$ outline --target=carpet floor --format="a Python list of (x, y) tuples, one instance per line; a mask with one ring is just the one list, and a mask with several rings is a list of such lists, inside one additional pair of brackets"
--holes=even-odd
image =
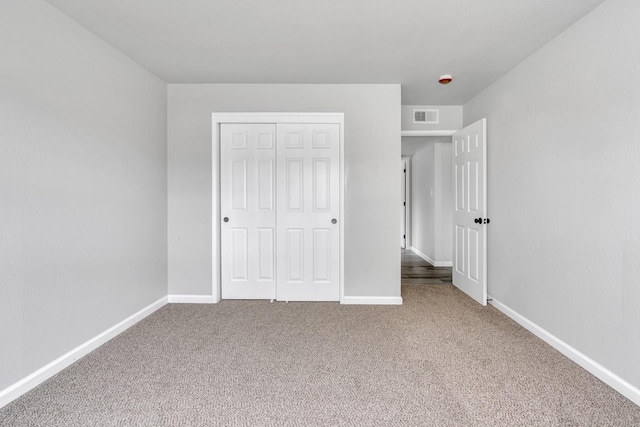
[(403, 285), (403, 306), (346, 306), (333, 303), (272, 303), (260, 301), (225, 301), (215, 305), (169, 304), (1, 410), (0, 426), (507, 426), (640, 426), (640, 408), (491, 307), (481, 307), (451, 285)]

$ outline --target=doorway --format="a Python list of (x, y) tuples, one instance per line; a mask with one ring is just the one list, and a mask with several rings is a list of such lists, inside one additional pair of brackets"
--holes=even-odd
[[(432, 137), (403, 137), (403, 143), (401, 163), (401, 180), (406, 177), (406, 247), (401, 249), (401, 283), (405, 285), (412, 284), (451, 284), (451, 244), (453, 232), (451, 203), (453, 196), (452, 179), (451, 136)], [(406, 176), (403, 167), (406, 163)]]
[[(416, 279), (429, 279), (429, 274), (419, 278), (418, 273), (423, 272), (427, 266), (442, 267), (452, 266), (452, 283), (484, 306), (487, 302), (487, 236), (486, 227), (490, 220), (487, 216), (486, 144), (487, 140), (487, 119), (482, 119), (457, 131), (411, 132), (412, 136), (434, 136), (439, 133), (452, 138), (444, 144), (439, 141), (425, 141), (425, 146), (411, 152), (412, 173), (406, 177), (413, 188), (406, 200), (411, 200), (410, 215), (414, 223), (410, 235), (411, 243), (404, 246), (412, 251), (402, 250), (402, 283), (407, 284)], [(422, 218), (432, 218), (434, 222), (418, 230)], [(405, 142), (403, 137), (402, 155), (406, 155)], [(450, 258), (443, 261), (443, 255)], [(427, 265), (421, 265), (423, 259)]]

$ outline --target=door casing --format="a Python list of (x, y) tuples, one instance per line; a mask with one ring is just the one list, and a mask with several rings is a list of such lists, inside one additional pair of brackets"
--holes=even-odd
[(407, 174), (406, 176), (407, 168), (407, 162), (403, 157), (401, 160), (401, 201), (403, 205), (401, 207), (401, 239), (400, 237), (401, 245), (401, 249), (407, 249), (406, 239), (407, 231)]
[(341, 304), (344, 300), (344, 163), (344, 113), (212, 113), (212, 291), (213, 301), (217, 303), (221, 300), (221, 236), (220, 223), (221, 219), (220, 204), (220, 124), (225, 123), (330, 123), (340, 124), (339, 141), (340, 152), (339, 175), (339, 199), (340, 205), (338, 222), (340, 239), (339, 298)]

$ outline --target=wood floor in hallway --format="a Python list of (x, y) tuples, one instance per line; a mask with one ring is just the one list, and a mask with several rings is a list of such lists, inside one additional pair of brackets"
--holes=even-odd
[(409, 250), (401, 250), (401, 283), (404, 285), (409, 285), (422, 284), (426, 285), (445, 284), (452, 284), (452, 271), (451, 267), (435, 267), (411, 251)]

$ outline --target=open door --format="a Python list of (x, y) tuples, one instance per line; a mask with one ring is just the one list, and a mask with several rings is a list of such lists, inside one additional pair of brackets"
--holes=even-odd
[(486, 210), (487, 206), (486, 173), (486, 119), (482, 119), (453, 134), (454, 186), (454, 247), (452, 277), (454, 285), (481, 304), (486, 306), (487, 300), (487, 247), (486, 228), (489, 221)]

